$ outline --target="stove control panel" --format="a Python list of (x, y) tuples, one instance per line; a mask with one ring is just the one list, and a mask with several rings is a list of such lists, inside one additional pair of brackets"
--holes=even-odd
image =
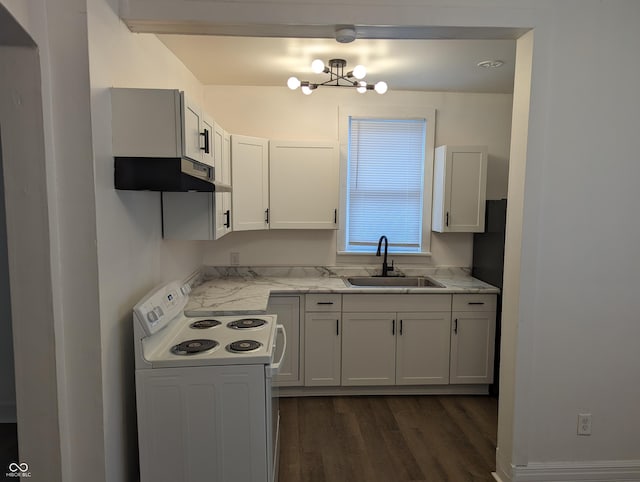
[(134, 308), (134, 316), (147, 335), (152, 335), (164, 327), (174, 318), (181, 315), (188, 300), (188, 295), (189, 289), (185, 289), (185, 285), (178, 281), (173, 281), (155, 289), (146, 295)]

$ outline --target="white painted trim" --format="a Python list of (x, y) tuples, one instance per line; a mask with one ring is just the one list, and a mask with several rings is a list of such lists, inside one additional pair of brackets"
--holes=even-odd
[(590, 481), (599, 482), (640, 481), (640, 460), (604, 460), (606, 461), (560, 462), (543, 463), (539, 462), (530, 463), (526, 466), (516, 466), (512, 467), (513, 482), (567, 482)]
[(492, 474), (497, 481), (502, 482), (512, 482), (512, 470), (511, 457), (505, 456), (508, 454), (503, 454), (500, 449), (500, 445), (496, 449), (496, 471)]

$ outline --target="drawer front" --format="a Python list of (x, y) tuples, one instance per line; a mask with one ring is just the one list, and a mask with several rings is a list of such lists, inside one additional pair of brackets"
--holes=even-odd
[(453, 311), (478, 311), (495, 312), (497, 308), (497, 294), (453, 294)]
[(305, 295), (305, 311), (312, 312), (342, 311), (342, 294), (329, 293), (325, 294), (315, 293), (317, 294), (309, 294)]
[(343, 312), (397, 312), (410, 311), (417, 312), (440, 311), (451, 311), (451, 294), (353, 294), (343, 296)]

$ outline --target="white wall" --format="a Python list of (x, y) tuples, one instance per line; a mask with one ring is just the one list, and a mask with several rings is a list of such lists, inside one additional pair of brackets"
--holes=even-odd
[[(310, 97), (283, 87), (205, 86), (205, 107), (228, 132), (274, 139), (303, 140), (338, 140), (338, 105), (374, 105), (423, 105), (436, 108), (436, 145), (448, 144), (487, 145), (489, 150), (487, 197), (492, 200), (506, 197), (507, 185), (512, 96), (507, 94), (478, 94), (419, 92), (389, 92), (382, 96), (372, 93), (361, 95), (347, 89), (320, 89)], [(275, 231), (269, 232), (251, 232), (233, 233), (217, 241), (207, 243), (204, 261), (206, 265), (222, 265), (230, 263), (230, 252), (240, 252), (240, 265), (329, 265), (379, 262), (373, 257), (336, 257), (336, 233), (311, 231)], [(472, 257), (472, 235), (461, 233), (432, 234), (432, 256), (428, 258), (404, 257), (395, 261), (402, 264), (417, 263), (432, 266), (470, 266)]]
[(95, 173), (97, 237), (100, 291), (100, 309), (104, 418), (105, 480), (117, 482), (137, 478), (137, 458), (132, 320), (132, 307), (145, 293), (161, 282), (171, 279), (183, 279), (202, 264), (202, 250), (198, 243), (161, 241), (160, 193), (116, 191), (113, 187), (113, 160), (111, 148), (111, 115), (109, 87), (167, 88), (184, 90), (194, 99), (202, 100), (202, 87), (195, 78), (154, 35), (132, 34), (116, 16), (117, 1), (89, 0), (87, 4), (90, 66), (92, 129)]
[[(526, 454), (529, 461), (615, 461), (630, 461), (640, 479), (640, 417), (635, 415), (640, 401), (639, 369), (640, 307), (637, 286), (640, 261), (635, 240), (640, 238), (640, 203), (637, 129), (640, 121), (640, 98), (634, 78), (640, 76), (640, 31), (636, 26), (640, 15), (640, 3), (631, 1), (561, 2), (554, 10), (554, 24), (546, 38), (550, 45), (543, 79), (534, 79), (531, 110), (536, 123), (530, 131), (525, 199), (537, 206), (524, 212), (524, 227), (523, 264), (535, 262), (534, 270), (523, 270), (523, 286), (534, 290), (520, 309), (521, 320), (527, 330), (530, 354), (528, 386), (522, 388), (523, 410), (516, 416), (530, 420), (521, 436), (529, 439)], [(578, 412), (593, 413), (593, 436), (576, 437), (576, 421)], [(606, 59), (605, 69), (586, 65), (594, 56)], [(539, 58), (534, 55), (534, 73)], [(538, 165), (532, 172), (530, 164)]]

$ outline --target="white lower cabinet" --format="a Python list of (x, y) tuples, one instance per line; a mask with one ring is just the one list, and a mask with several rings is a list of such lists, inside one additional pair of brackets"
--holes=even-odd
[(361, 385), (414, 385), (447, 384), (449, 379), (449, 361), (451, 314), (451, 294), (426, 295), (422, 294), (407, 294), (403, 295), (389, 294), (355, 294), (343, 296), (342, 384), (346, 386)]
[(303, 344), (304, 386), (313, 387), (437, 386), (448, 385), (487, 385), (493, 382), (493, 368), (495, 337), (496, 294), (305, 294)]
[(396, 313), (348, 313), (343, 316), (342, 369), (342, 385), (412, 385), (447, 384), (449, 380), (449, 356), (450, 312), (398, 312)]
[(450, 384), (489, 384), (493, 382), (496, 312), (496, 295), (454, 295), (451, 330)]
[[(279, 374), (273, 379), (277, 386), (299, 386), (303, 384), (302, 377), (303, 371), (301, 370), (300, 341), (301, 336), (300, 329), (300, 296), (270, 296), (267, 312), (277, 315), (277, 322), (285, 327), (287, 342), (285, 355), (280, 367)], [(281, 353), (276, 353), (276, 359), (280, 359)], [(279, 342), (277, 346), (283, 346)], [(277, 333), (279, 337), (283, 335)]]
[(447, 312), (418, 312), (398, 313), (399, 325), (396, 341), (396, 385), (418, 385), (445, 384), (449, 383), (449, 356), (451, 313)]
[(357, 385), (395, 385), (395, 313), (344, 313), (343, 318), (342, 351), (342, 385), (348, 386)]
[(339, 386), (341, 382), (341, 348), (342, 332), (341, 307), (341, 294), (307, 294), (305, 299), (304, 348), (304, 386)]

